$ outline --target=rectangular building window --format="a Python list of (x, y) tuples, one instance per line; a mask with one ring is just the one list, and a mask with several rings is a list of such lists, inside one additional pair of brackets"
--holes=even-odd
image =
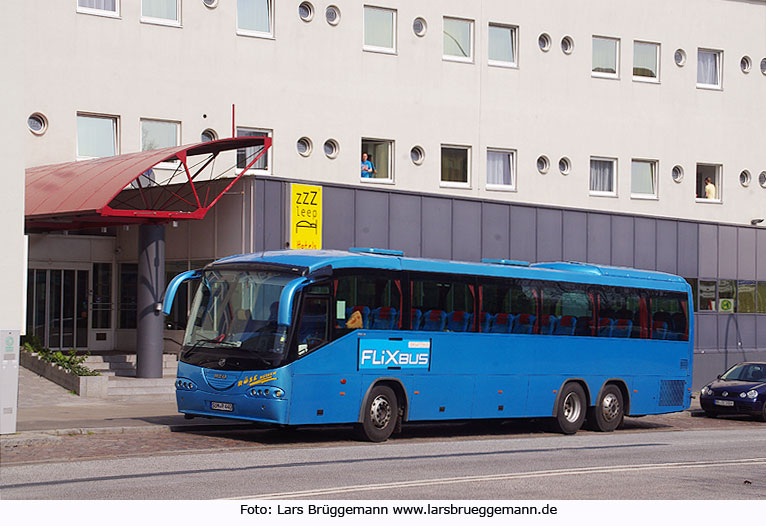
[(443, 17), (443, 58), (449, 60), (468, 62), (472, 62), (473, 58), (473, 21), (471, 20)]
[(89, 14), (93, 14), (105, 16), (119, 16), (119, 0), (77, 0), (77, 12)]
[(487, 149), (487, 189), (515, 190), (516, 181), (515, 174), (515, 152), (511, 150)]
[(117, 117), (88, 114), (77, 114), (77, 159), (84, 159), (114, 156), (118, 153), (117, 128)]
[(470, 151), (470, 147), (442, 145), (441, 150), (441, 186), (447, 186), (468, 187), (469, 183)]
[(118, 291), (119, 291), (118, 328), (123, 329), (135, 329), (137, 321), (137, 263), (121, 263), (120, 267)]
[(379, 7), (364, 6), (364, 49), (370, 51), (378, 51), (391, 53), (395, 53), (396, 49), (396, 11), (391, 9), (377, 8)]
[(141, 0), (141, 21), (146, 22), (180, 26), (180, 0)]
[(634, 53), (633, 76), (633, 80), (655, 82), (659, 81), (659, 67), (660, 45), (653, 43), (634, 41)]
[(718, 285), (718, 308), (719, 312), (736, 312), (736, 280), (719, 280)]
[(488, 33), (488, 59), (490, 65), (513, 67), (517, 65), (516, 52), (517, 47), (516, 42), (516, 38), (517, 32), (515, 27), (493, 24), (489, 24)]
[(180, 139), (180, 122), (170, 121), (141, 119), (140, 123), (141, 131), (141, 150), (144, 151), (154, 150), (179, 145)]
[(237, 0), (237, 33), (242, 35), (264, 37), (273, 37), (273, 0)]
[(361, 175), (362, 181), (388, 181), (393, 182), (393, 141), (362, 138), (362, 160)]
[(594, 158), (590, 159), (590, 194), (598, 196), (616, 196), (616, 159), (602, 158)]
[(107, 329), (111, 328), (112, 297), (112, 267), (111, 263), (93, 263), (92, 286), (92, 322), (91, 327), (94, 329)]
[(647, 160), (640, 160), (632, 159), (631, 178), (631, 197), (638, 198), (657, 198), (657, 161)]
[(697, 70), (697, 88), (721, 89), (722, 85), (721, 80), (721, 72), (722, 52), (714, 50), (698, 49)]
[(598, 37), (594, 36), (592, 39), (592, 76), (606, 78), (619, 78), (619, 39), (604, 37)]
[(703, 164), (696, 164), (696, 194), (697, 202), (721, 202), (721, 165)]
[[(259, 146), (251, 147), (237, 150), (237, 160), (236, 165), (239, 170), (244, 169), (262, 152), (263, 148)], [(271, 158), (271, 149), (269, 149), (248, 169), (247, 174), (270, 174)], [(264, 129), (237, 127), (236, 132), (236, 137), (272, 137), (272, 130)]]
[(699, 311), (717, 311), (717, 281), (711, 280), (699, 279)]
[(751, 281), (739, 280), (737, 283), (736, 299), (737, 298), (735, 311), (739, 313), (756, 313), (756, 281)]
[(766, 313), (766, 281), (758, 281), (757, 286), (757, 296), (756, 305), (758, 313)]

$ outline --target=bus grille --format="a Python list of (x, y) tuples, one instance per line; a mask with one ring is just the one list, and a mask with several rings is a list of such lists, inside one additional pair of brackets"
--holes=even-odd
[(216, 390), (225, 390), (233, 386), (241, 376), (241, 372), (224, 371), (208, 369), (204, 369), (204, 376), (207, 383)]
[(678, 406), (683, 405), (685, 382), (684, 380), (661, 380), (659, 402), (659, 406)]

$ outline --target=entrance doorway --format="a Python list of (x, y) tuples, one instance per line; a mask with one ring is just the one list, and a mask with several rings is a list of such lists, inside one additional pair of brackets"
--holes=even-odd
[(27, 334), (37, 336), (43, 346), (53, 349), (84, 349), (88, 347), (88, 336), (89, 314), (88, 304), (89, 282), (89, 274), (88, 270), (64, 269), (28, 269), (27, 322)]

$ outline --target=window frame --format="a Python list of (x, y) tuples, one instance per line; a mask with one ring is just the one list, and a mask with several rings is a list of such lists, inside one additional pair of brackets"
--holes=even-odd
[(251, 30), (240, 28), (239, 21), (239, 15), (238, 2), (235, 8), (235, 15), (236, 35), (241, 36), (269, 39), (274, 39), (275, 37), (274, 33), (275, 9), (275, 4), (274, 0), (262, 0), (266, 2), (269, 7), (269, 31), (266, 32)]
[[(181, 121), (178, 121), (170, 119), (164, 119), (141, 117), (139, 119), (139, 143), (141, 146), (141, 151), (153, 151), (151, 150), (143, 150), (143, 124), (145, 121), (175, 124), (176, 136), (176, 144), (171, 146), (181, 146)], [(180, 161), (163, 161), (154, 166), (153, 169), (169, 169), (174, 170), (178, 168)], [(161, 146), (159, 149), (169, 147), (167, 146)]]
[[(638, 40), (633, 40), (633, 61), (632, 80), (636, 82), (640, 82), (656, 84), (660, 84), (661, 66), (661, 44), (657, 42)], [(636, 44), (652, 45), (655, 46), (655, 59), (656, 77), (648, 77), (637, 75), (634, 72), (635, 68)]]
[(696, 189), (697, 181), (695, 177), (695, 201), (697, 203), (722, 204), (722, 189), (723, 169), (723, 165), (719, 163), (701, 163), (699, 162), (695, 164), (695, 176), (696, 178), (700, 166), (715, 167), (715, 180), (712, 181), (716, 189), (716, 199), (710, 199), (703, 197), (696, 197)]
[[(398, 33), (397, 28), (398, 14), (396, 9), (388, 8), (366, 4), (363, 4), (363, 10), (362, 51), (395, 55), (398, 53)], [(392, 14), (392, 28), (391, 26), (392, 47), (390, 48), (367, 44), (366, 41), (366, 15), (368, 9), (389, 12)]]
[[(621, 62), (620, 58), (621, 50), (621, 40), (620, 38), (597, 35), (592, 35), (591, 42), (591, 77), (596, 78), (614, 79), (619, 80), (620, 78), (620, 70)], [(610, 40), (616, 43), (615, 50), (615, 73), (598, 72), (594, 71), (593, 58), (593, 42), (595, 39), (606, 40)]]
[[(266, 161), (266, 169), (256, 168), (251, 168), (245, 171), (244, 175), (272, 175), (272, 160), (273, 162), (272, 154), (273, 148), (269, 148), (265, 153)], [(244, 137), (239, 135), (239, 130), (245, 130), (259, 132), (265, 132), (267, 137), (273, 139), (273, 129), (242, 126), (237, 126), (235, 129), (235, 137)], [(243, 169), (236, 165), (236, 158), (235, 160), (235, 170), (238, 172)]]
[[(449, 188), (455, 188), (466, 189), (471, 188), (472, 156), (471, 151), (472, 150), (471, 146), (447, 143), (444, 143), (440, 145), (440, 187)], [(445, 148), (452, 149), (460, 149), (466, 151), (466, 182), (446, 181), (442, 180), (443, 174), (441, 165), (443, 161), (443, 151)]]
[[(709, 48), (697, 48), (697, 77), (696, 88), (718, 91), (722, 91), (723, 87), (722, 83), (723, 69), (723, 51)], [(699, 83), (700, 54), (703, 53), (713, 53), (716, 58), (716, 84)]]
[[(618, 158), (595, 156), (591, 156), (589, 162), (589, 195), (599, 197), (618, 197), (617, 187), (618, 177)], [(612, 185), (613, 189), (612, 192), (591, 190), (592, 162), (594, 161), (607, 161), (611, 162), (613, 167), (612, 176)]]
[[(442, 16), (442, 60), (444, 61), (474, 64), (475, 48), (474, 40), (475, 38), (475, 20), (466, 18), (447, 16)], [(444, 44), (443, 41), (445, 33), (445, 20), (450, 20), (464, 22), (468, 23), (469, 27), (469, 42), (470, 52), (468, 57), (462, 57), (454, 55), (449, 55), (445, 54)]]
[(144, 16), (143, 12), (143, 8), (145, 0), (141, 0), (140, 11), (140, 22), (142, 23), (172, 27), (182, 27), (181, 12), (182, 14), (181, 4), (181, 0), (175, 0), (176, 4), (176, 19), (173, 20), (169, 19)]
[[(639, 158), (631, 158), (631, 190), (630, 195), (631, 199), (655, 200), (659, 199), (658, 189), (659, 177), (658, 179), (659, 167), (659, 162), (657, 159)], [(633, 177), (634, 176), (632, 166), (634, 162), (637, 163), (649, 163), (652, 171), (652, 184), (654, 191), (652, 194), (634, 193), (632, 189)]]
[(362, 137), (360, 143), (360, 158), (362, 153), (365, 153), (362, 145), (366, 142), (371, 143), (385, 143), (388, 147), (388, 172), (389, 176), (386, 178), (381, 178), (369, 177), (365, 178), (360, 176), (360, 182), (368, 184), (395, 184), (394, 162), (395, 158), (395, 141), (391, 139), (384, 139), (368, 137)]
[[(518, 69), (518, 33), (519, 29), (518, 26), (507, 24), (488, 22), (487, 45), (488, 66)], [(489, 57), (489, 52), (490, 48), (489, 43), (489, 29), (492, 27), (507, 29), (511, 31), (511, 35), (513, 62), (508, 62), (500, 60), (494, 60)]]
[(120, 0), (115, 0), (115, 11), (111, 11), (102, 9), (83, 7), (79, 6), (79, 0), (76, 0), (76, 12), (82, 14), (92, 15), (105, 17), (112, 18), (121, 18), (120, 9)]
[(75, 131), (75, 156), (76, 160), (98, 159), (103, 157), (97, 157), (80, 155), (79, 150), (79, 135), (77, 132), (77, 118), (82, 117), (108, 119), (112, 121), (114, 148), (115, 156), (120, 154), (120, 147), (119, 132), (120, 128), (119, 123), (120, 119), (118, 115), (102, 114), (87, 112), (76, 112)]
[[(487, 161), (487, 169), (486, 174), (487, 178), (485, 184), (485, 189), (491, 191), (496, 191), (517, 192), (517, 169), (516, 165), (517, 159), (517, 151), (513, 149), (504, 148), (486, 147)], [(489, 172), (488, 174), (489, 156), (490, 153), (495, 153), (508, 154), (510, 162), (511, 184), (507, 185), (503, 184), (489, 183), (488, 180)]]

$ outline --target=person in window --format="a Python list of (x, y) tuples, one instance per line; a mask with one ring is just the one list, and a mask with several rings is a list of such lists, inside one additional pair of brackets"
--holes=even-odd
[(705, 177), (705, 199), (716, 199), (716, 189), (710, 178), (711, 177)]
[(371, 178), (374, 170), (372, 163), (368, 160), (368, 156), (367, 152), (362, 154), (361, 171), (361, 178)]

